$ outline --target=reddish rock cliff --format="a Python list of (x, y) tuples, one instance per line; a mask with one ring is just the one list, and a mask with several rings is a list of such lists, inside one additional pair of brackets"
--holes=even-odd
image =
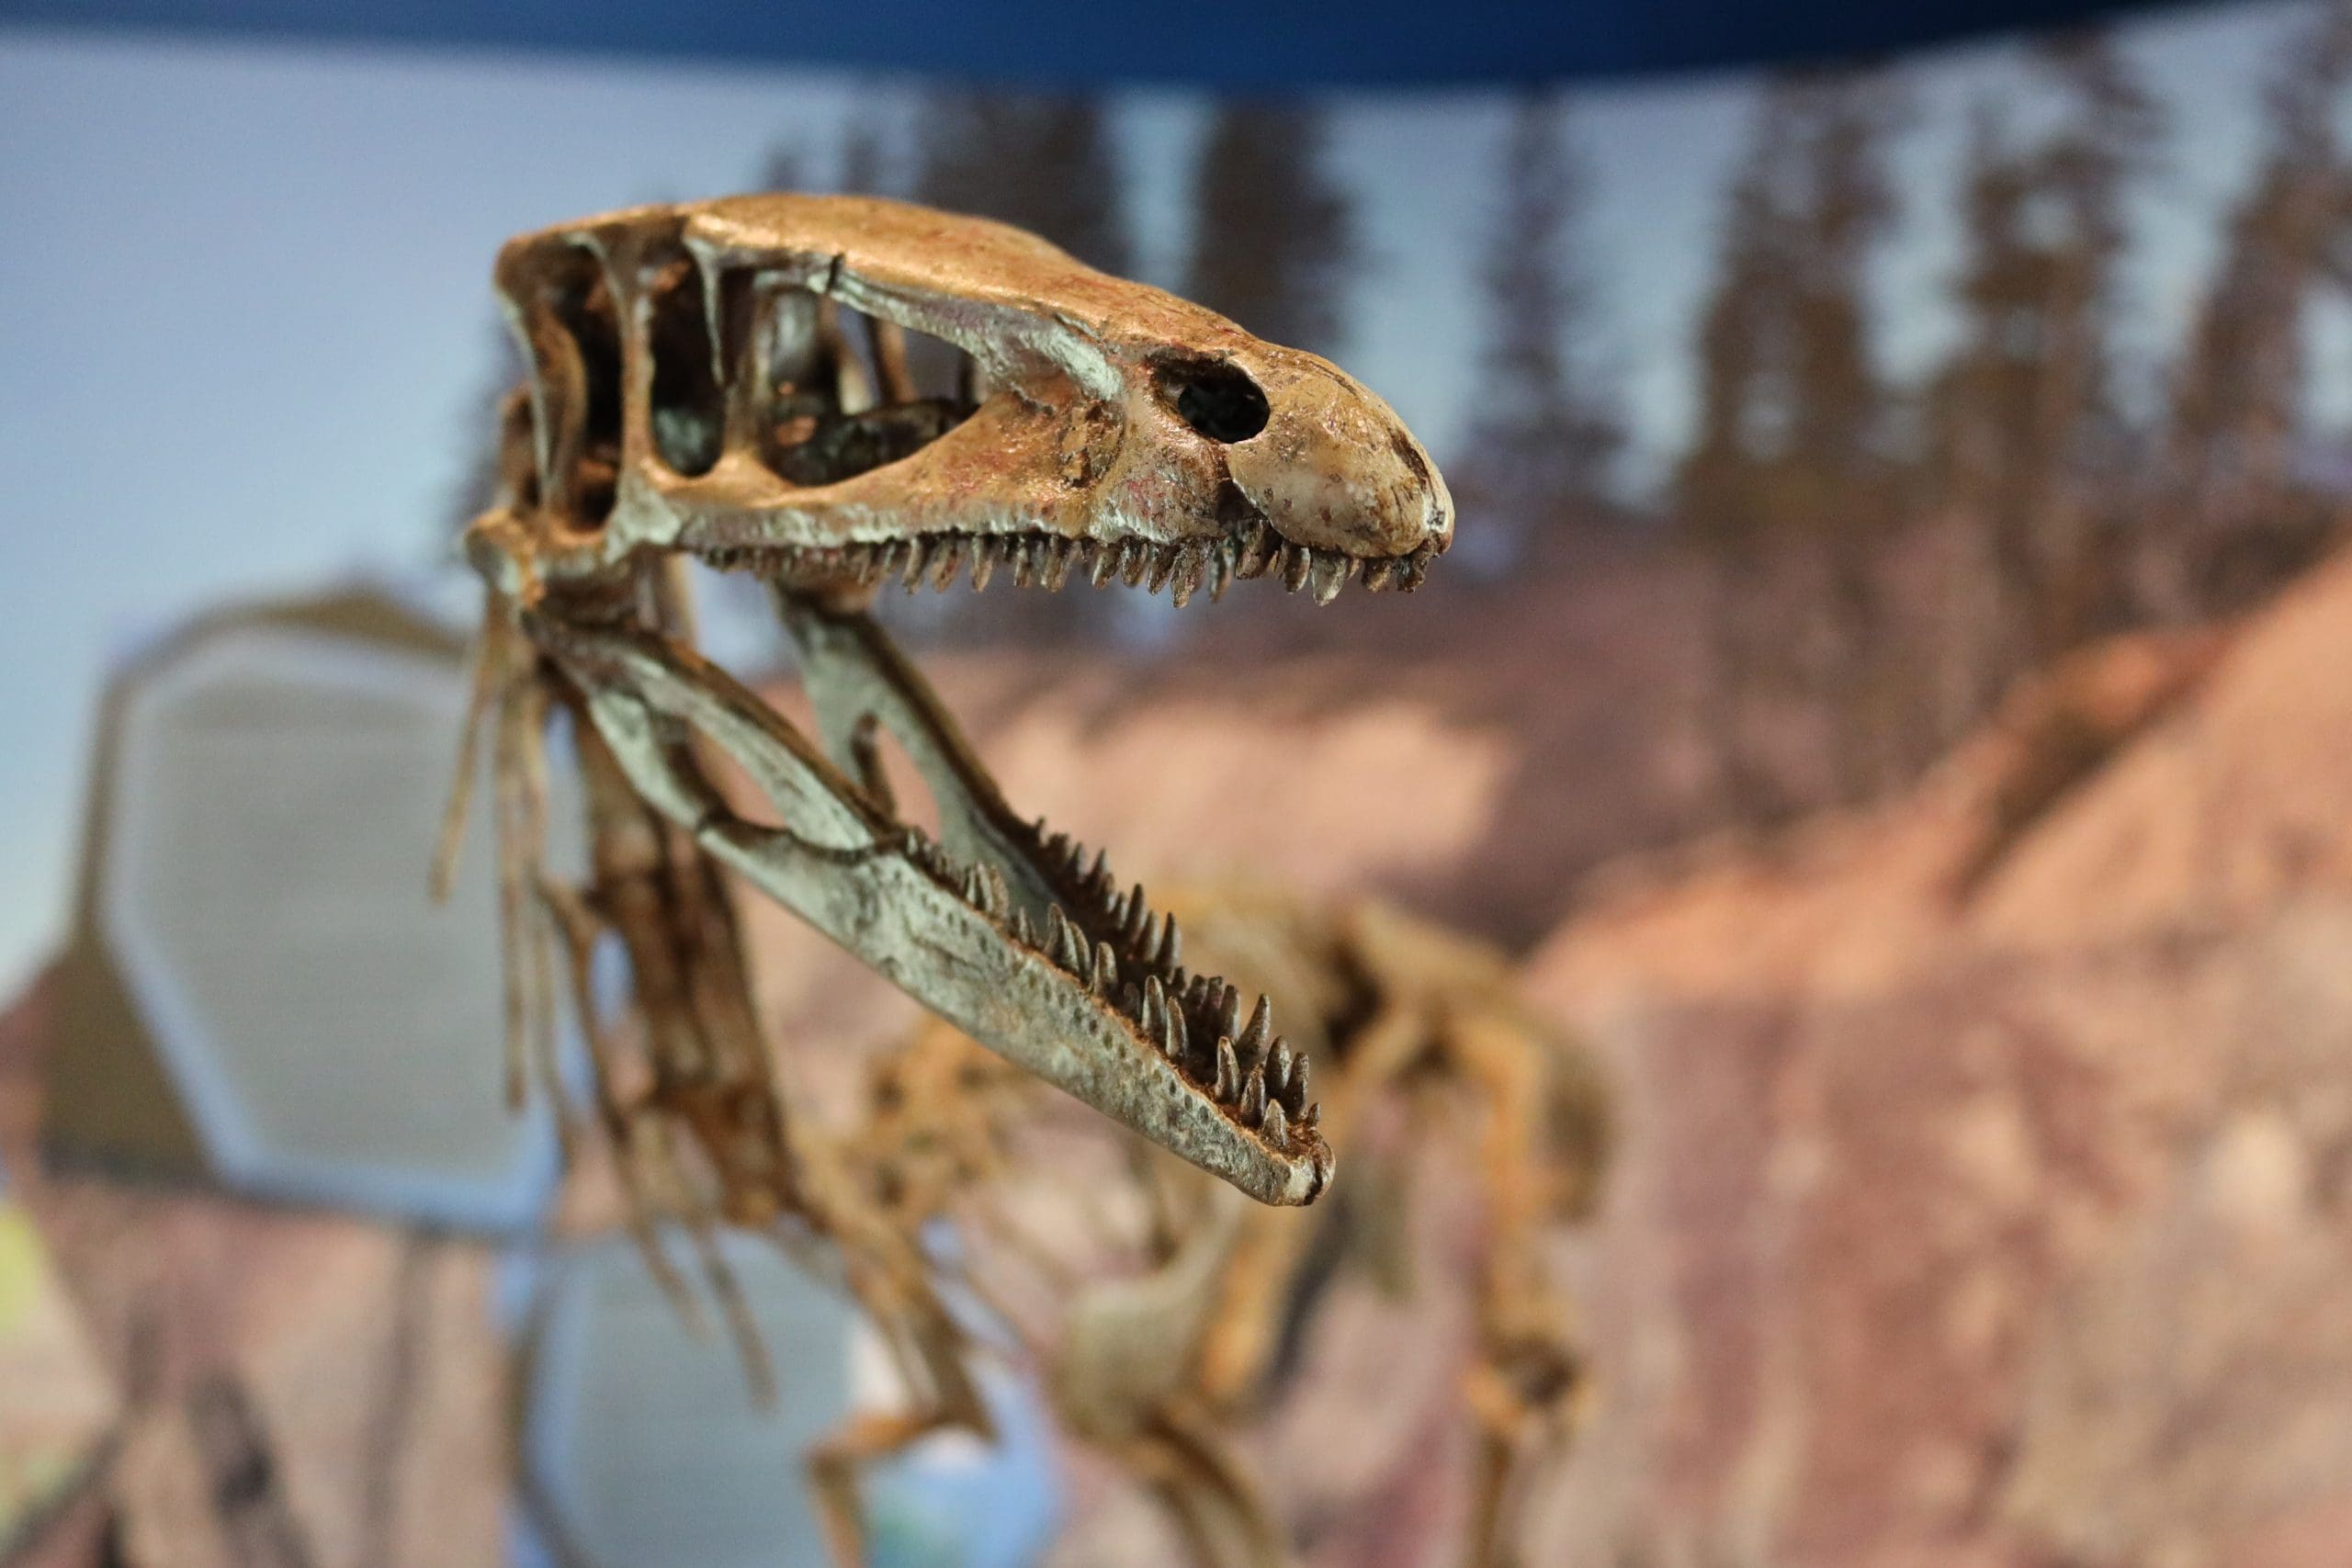
[(1624, 1095), (1628, 1134), (1605, 1220), (1582, 1258), (1610, 1393), (1573, 1472), (1552, 1500), (1540, 1562), (1870, 1568), (2321, 1568), (2352, 1561), (2352, 561), (2335, 562), (2229, 639), (2140, 639), (2097, 651), (2056, 671), (1903, 803), (1811, 827), (1769, 852), (1733, 846), (1620, 879), (1538, 955), (1535, 988), (1606, 1051)]

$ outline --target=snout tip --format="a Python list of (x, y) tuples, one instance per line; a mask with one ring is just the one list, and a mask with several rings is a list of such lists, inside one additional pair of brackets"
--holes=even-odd
[(1287, 357), (1280, 378), (1270, 376), (1274, 416), (1261, 434), (1227, 451), (1228, 474), (1285, 539), (1366, 559), (1442, 552), (1451, 543), (1454, 514), (1453, 497), (1427, 452), (1385, 401), (1326, 362), (1300, 355)]
[(1415, 548), (1429, 548), (1439, 555), (1450, 548), (1453, 534), (1455, 516), (1454, 503), (1449, 489), (1442, 475), (1423, 452), (1420, 462), (1428, 477)]

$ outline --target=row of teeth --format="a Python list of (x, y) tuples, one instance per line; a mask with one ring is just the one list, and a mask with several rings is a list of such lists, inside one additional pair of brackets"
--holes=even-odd
[(1294, 1128), (1309, 1137), (1320, 1122), (1320, 1103), (1309, 1100), (1310, 1059), (1272, 1031), (1271, 998), (1261, 994), (1244, 1021), (1239, 993), (1220, 976), (1189, 974), (1181, 964), (1181, 937), (1175, 918), (1152, 912), (1141, 884), (1122, 894), (1100, 850), (1088, 863), (1086, 847), (1059, 833), (1046, 839), (1037, 829), (1044, 859), (1060, 872), (1118, 938), (1091, 941), (1059, 904), (1049, 905), (1042, 933), (1015, 904), (1001, 873), (987, 863), (962, 864), (947, 849), (916, 829), (904, 829), (903, 850), (911, 860), (1000, 924), (1014, 940), (1048, 959), (1123, 1013), (1174, 1067), (1279, 1153), (1291, 1153)]
[[(997, 535), (950, 534), (829, 547), (792, 547), (784, 550), (794, 569), (868, 587), (896, 577), (911, 592), (926, 582), (943, 592), (967, 565), (973, 590), (981, 591), (999, 570), (1009, 570), (1019, 586), (1038, 582), (1057, 592), (1076, 575), (1101, 588), (1114, 580), (1155, 592), (1166, 586), (1180, 607), (1204, 586), (1214, 602), (1233, 581), (1274, 574), (1291, 592), (1310, 589), (1318, 604), (1328, 604), (1359, 571), (1367, 591), (1418, 589), (1436, 547), (1427, 545), (1405, 555), (1366, 558), (1285, 541), (1263, 522), (1253, 522), (1233, 538), (1166, 543), (1132, 539), (1111, 545), (1046, 534)], [(704, 554), (719, 570), (762, 569), (775, 558), (775, 548), (754, 547), (718, 547)]]

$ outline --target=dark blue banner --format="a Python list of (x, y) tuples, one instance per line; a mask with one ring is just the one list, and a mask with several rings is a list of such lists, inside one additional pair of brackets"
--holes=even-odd
[(1977, 33), (2064, 25), (2124, 8), (2095, 0), (1918, 0), (1904, 6), (1826, 0), (1765, 6), (1734, 0), (1584, 0), (1551, 5), (1379, 0), (1291, 5), (1234, 0), (1125, 6), (1055, 4), (1046, 0), (886, 0), (694, 5), (639, 0), (528, 0), (498, 6), (455, 0), (343, 6), (328, 0), (0, 0), (0, 21), (370, 43), (529, 49), (908, 70), (1017, 83), (1168, 82), (1238, 87), (1532, 81), (1871, 55)]

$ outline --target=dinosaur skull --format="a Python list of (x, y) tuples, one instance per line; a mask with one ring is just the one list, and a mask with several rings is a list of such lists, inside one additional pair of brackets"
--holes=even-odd
[[(864, 612), (885, 577), (944, 588), (960, 570), (1059, 588), (1073, 573), (1191, 593), (1268, 572), (1326, 601), (1360, 571), (1367, 587), (1411, 589), (1451, 537), (1451, 500), (1427, 456), (1385, 404), (1319, 357), (1262, 343), (1196, 305), (1091, 271), (1034, 236), (989, 222), (870, 198), (762, 196), (634, 209), (516, 239), (501, 254), (499, 290), (531, 365), (528, 399), (511, 405), (503, 502), (470, 531), (469, 556), (577, 694), (639, 793), (722, 860), (978, 1040), (1265, 1201), (1311, 1201), (1331, 1172), (1302, 1058), (1272, 1033), (1265, 998), (1248, 1008), (1221, 979), (1186, 971), (1175, 927), (1068, 840), (1014, 815), (930, 689)], [(645, 611), (662, 562), (686, 555), (771, 582), (820, 713), (820, 750)], [(937, 840), (898, 820), (873, 751), (877, 727), (902, 742), (940, 807)], [(769, 797), (782, 826), (759, 827), (731, 811), (697, 767), (689, 734), (727, 754)], [(920, 397), (906, 362), (907, 331), (951, 344), (970, 367), (953, 391)], [(870, 323), (867, 354), (848, 340), (845, 310)]]

